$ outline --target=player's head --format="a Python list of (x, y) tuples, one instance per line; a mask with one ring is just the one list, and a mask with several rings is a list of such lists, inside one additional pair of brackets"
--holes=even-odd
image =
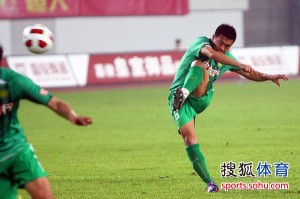
[(222, 35), (231, 40), (233, 40), (233, 43), (236, 39), (236, 35), (237, 36), (235, 28), (233, 26), (226, 24), (222, 24), (220, 25), (219, 25), (215, 31), (215, 36), (217, 36), (217, 37), (221, 35)]
[(235, 28), (233, 26), (226, 24), (222, 24), (218, 26), (213, 36), (212, 40), (215, 45), (215, 50), (219, 51), (224, 53), (229, 50), (229, 49), (235, 41), (237, 36)]

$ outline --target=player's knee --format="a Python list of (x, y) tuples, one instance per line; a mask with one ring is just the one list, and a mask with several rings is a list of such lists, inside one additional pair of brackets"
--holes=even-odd
[(198, 60), (196, 60), (192, 62), (191, 67), (199, 67), (205, 71), (206, 69), (205, 65), (202, 61)]
[(197, 137), (194, 135), (184, 135), (183, 138), (184, 142), (186, 146), (192, 145), (198, 143)]
[(43, 178), (38, 178), (32, 181), (25, 184), (25, 188), (29, 194), (30, 194), (33, 199), (54, 199), (54, 196), (51, 189), (50, 182), (49, 182), (47, 177), (41, 177)]

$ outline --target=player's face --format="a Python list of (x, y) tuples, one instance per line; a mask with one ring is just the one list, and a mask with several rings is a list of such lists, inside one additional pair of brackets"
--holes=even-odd
[(232, 45), (234, 42), (233, 40), (229, 39), (221, 34), (221, 35), (218, 36), (214, 35), (213, 36), (212, 40), (215, 45), (214, 48), (216, 51), (224, 53), (229, 50)]

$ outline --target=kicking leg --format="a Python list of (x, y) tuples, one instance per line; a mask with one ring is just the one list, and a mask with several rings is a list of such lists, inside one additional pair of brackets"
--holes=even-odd
[(53, 193), (52, 193), (49, 181), (47, 177), (41, 177), (43, 178), (39, 178), (25, 184), (25, 188), (29, 194), (30, 194), (33, 199), (54, 199)]
[(204, 63), (198, 60), (195, 60), (191, 65), (189, 72), (186, 77), (182, 88), (176, 88), (174, 92), (173, 99), (174, 97), (172, 106), (173, 110), (178, 111), (182, 106), (184, 102), (184, 101), (188, 96), (191, 92), (195, 97), (200, 97), (204, 95), (206, 92), (209, 79), (209, 77), (206, 69)]
[(193, 96), (197, 98), (201, 97), (205, 95), (207, 91), (209, 80), (209, 75), (207, 70), (203, 62), (197, 60), (192, 63), (192, 67), (197, 67), (202, 69), (203, 73), (201, 80), (201, 81), (195, 89), (193, 89), (192, 94)]

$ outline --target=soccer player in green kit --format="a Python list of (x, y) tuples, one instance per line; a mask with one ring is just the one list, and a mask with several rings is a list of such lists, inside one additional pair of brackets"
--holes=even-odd
[[(0, 198), (11, 199), (16, 199), (18, 188), (25, 188), (32, 198), (37, 199), (50, 199), (54, 198), (47, 175), (38, 160), (30, 144), (27, 142), (26, 137), (19, 123), (17, 116), (19, 105), (21, 99), (26, 99), (36, 103), (41, 104), (46, 106), (62, 117), (68, 120), (73, 124), (81, 126), (86, 126), (92, 124), (93, 121), (91, 117), (81, 116), (76, 114), (68, 103), (61, 100), (52, 95), (51, 93), (41, 88), (26, 77), (7, 68), (0, 67), (0, 151)], [(2, 59), (3, 50), (0, 45), (0, 64)]]
[(222, 74), (228, 70), (239, 74), (250, 80), (260, 82), (270, 80), (280, 86), (279, 79), (288, 80), (288, 78), (284, 75), (267, 75), (254, 70), (251, 66), (239, 63), (229, 51), (230, 48), (236, 40), (236, 33), (235, 28), (227, 24), (221, 24), (216, 30), (211, 39), (204, 37), (200, 37), (189, 46), (182, 58), (177, 72), (170, 88), (170, 92), (168, 98), (168, 102), (171, 114), (178, 128), (179, 132), (183, 139), (187, 154), (196, 172), (207, 185), (207, 192), (218, 192), (219, 190), (218, 186), (212, 179), (207, 168), (204, 156), (202, 154), (195, 130), (195, 121), (196, 115), (204, 111), (210, 103), (213, 93), (213, 82), (219, 78)]

